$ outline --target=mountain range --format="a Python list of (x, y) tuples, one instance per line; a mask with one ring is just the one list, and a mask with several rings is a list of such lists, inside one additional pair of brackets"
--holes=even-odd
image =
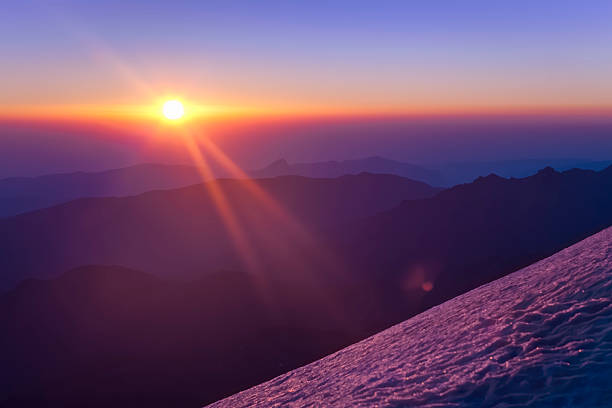
[[(366, 174), (329, 179), (314, 179), (292, 176), (258, 180), (228, 180), (122, 198), (90, 198), (0, 220), (1, 265), (6, 289), (22, 283), (0, 296), (2, 380), (6, 406), (77, 406), (88, 394), (103, 405), (192, 406), (212, 402), (334, 352), (456, 296), (544, 258), (612, 225), (612, 169), (556, 171), (548, 168), (524, 179), (508, 179), (492, 175), (442, 191), (395, 176)], [(212, 191), (222, 191), (243, 228), (245, 242), (253, 246), (257, 267), (248, 269), (215, 204)], [(279, 205), (256, 199), (260, 191)], [(68, 382), (75, 385), (69, 391), (60, 386)], [(55, 277), (47, 281), (27, 277)], [(79, 267), (86, 264), (120, 265)]]
[(194, 166), (180, 165), (142, 164), (134, 166), (100, 172), (80, 172), (48, 175), (36, 177), (13, 177), (0, 180), (0, 217), (5, 217), (55, 205), (82, 197), (125, 196), (139, 194), (147, 191), (180, 187), (202, 182), (201, 177)]
[[(494, 175), (478, 178), (474, 183), (459, 185), (443, 191), (429, 199), (405, 201), (397, 207), (358, 223), (347, 224), (339, 233), (343, 238), (334, 241), (343, 243), (333, 251), (349, 262), (353, 277), (361, 275), (371, 282), (375, 279), (389, 309), (406, 314), (423, 311), (450, 298), (537, 261), (612, 225), (612, 166), (599, 172), (577, 169), (559, 172), (547, 167), (531, 177), (519, 179), (507, 179)], [(379, 239), (366, 239), (362, 237), (382, 237)]]
[[(112, 196), (116, 197), (133, 195), (153, 190), (177, 188), (206, 181), (194, 166), (187, 165), (142, 164), (133, 166), (99, 172), (82, 172), (48, 175), (36, 177), (16, 177), (0, 179), (0, 218), (52, 206), (79, 198)], [(601, 170), (612, 164), (612, 161), (597, 161), (582, 159), (539, 159), (479, 162), (437, 163), (418, 165), (377, 157), (369, 157), (353, 160), (304, 163), (290, 163), (283, 159), (278, 160), (263, 168), (245, 172), (252, 178), (268, 178), (289, 175), (295, 175), (314, 178), (335, 178), (343, 175), (358, 174), (365, 172), (375, 174), (392, 174), (429, 184), (433, 186), (449, 187), (459, 184), (472, 182), (477, 177), (493, 173), (506, 177), (526, 177), (547, 166), (552, 167), (560, 171), (576, 168), (596, 170)], [(212, 165), (212, 172), (215, 177), (229, 177), (229, 173), (218, 166)]]
[[(209, 181), (202, 176), (193, 165), (141, 164), (128, 167), (98, 172), (81, 172), (47, 175), (36, 177), (16, 177), (0, 179), (0, 218), (14, 215), (52, 206), (80, 198), (95, 197), (116, 197), (136, 195), (152, 190), (173, 189)], [(361, 173), (388, 174), (404, 177), (436, 186), (443, 184), (438, 172), (414, 165), (376, 157), (354, 160), (290, 164), (283, 159), (277, 161), (264, 168), (246, 173), (252, 178), (268, 178), (291, 175), (313, 178), (335, 178), (345, 175), (356, 175)], [(212, 170), (215, 177), (228, 177), (228, 173), (217, 166)]]
[(460, 184), (469, 183), (481, 176), (496, 174), (503, 177), (523, 178), (532, 175), (540, 169), (547, 167), (551, 167), (559, 171), (563, 171), (577, 168), (598, 171), (612, 165), (612, 161), (599, 161), (586, 159), (572, 158), (561, 159), (557, 158), (460, 162), (414, 164), (377, 157), (368, 157), (363, 159), (306, 163), (289, 163), (283, 159), (277, 161), (264, 168), (250, 173), (253, 177), (272, 177), (280, 175), (300, 175), (308, 177), (337, 177), (344, 174), (356, 174), (362, 172), (393, 174), (425, 182), (433, 186), (450, 187)]
[[(0, 220), (1, 269), (5, 272), (0, 279), (0, 288), (6, 289), (26, 277), (53, 276), (72, 268), (87, 264), (115, 264), (171, 277), (192, 277), (222, 269), (241, 269), (255, 258), (266, 268), (265, 262), (280, 258), (304, 260), (312, 246), (320, 247), (316, 238), (321, 231), (334, 225), (369, 216), (396, 206), (404, 200), (430, 197), (441, 190), (422, 183), (391, 175), (360, 174), (343, 176), (335, 179), (316, 179), (294, 176), (252, 180), (221, 179), (178, 189), (154, 191), (128, 197), (86, 198)], [(218, 201), (221, 193), (223, 201)]]
[(564, 171), (576, 168), (580, 169), (600, 171), (612, 165), (612, 161), (608, 160), (595, 160), (575, 158), (542, 158), (538, 159), (528, 159), (466, 162), (434, 163), (427, 166), (441, 173), (443, 179), (442, 183), (436, 185), (445, 186), (453, 186), (459, 184), (468, 183), (481, 176), (492, 174), (496, 174), (503, 177), (514, 178), (522, 178), (527, 177), (546, 167), (551, 167), (558, 171)]
[(250, 172), (251, 176), (256, 177), (273, 177), (283, 175), (298, 175), (307, 177), (322, 178), (333, 178), (348, 174), (357, 174), (364, 172), (379, 174), (393, 174), (415, 180), (421, 181), (434, 186), (442, 186), (444, 182), (443, 178), (439, 171), (426, 168), (418, 165), (377, 157), (368, 157), (368, 158), (340, 161), (332, 161), (308, 163), (296, 163), (290, 164), (285, 159), (281, 159), (272, 163), (266, 167)]

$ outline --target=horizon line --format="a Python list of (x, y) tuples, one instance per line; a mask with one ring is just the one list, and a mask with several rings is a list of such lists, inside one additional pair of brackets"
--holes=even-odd
[[(439, 106), (371, 108), (325, 107), (308, 106), (301, 108), (236, 106), (224, 105), (202, 105), (186, 102), (185, 121), (237, 119), (300, 119), (369, 118), (376, 119), (446, 117), (542, 117), (548, 116), (612, 118), (612, 106), (586, 105), (534, 105), (482, 106)], [(161, 104), (139, 105), (125, 105), (0, 105), (0, 120), (7, 121), (33, 120), (38, 121), (81, 121), (86, 120), (152, 121), (161, 120)]]

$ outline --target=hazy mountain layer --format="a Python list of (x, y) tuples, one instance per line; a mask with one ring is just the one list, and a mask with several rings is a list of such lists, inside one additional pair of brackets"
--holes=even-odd
[[(36, 177), (16, 177), (0, 179), (0, 218), (48, 207), (84, 197), (103, 197), (136, 195), (152, 190), (173, 189), (203, 182), (202, 176), (193, 165), (142, 164), (134, 166), (98, 172), (79, 172), (47, 175)], [(246, 173), (256, 178), (266, 178), (291, 175), (319, 178), (335, 178), (345, 175), (365, 173), (392, 174), (435, 185), (442, 184), (437, 172), (413, 165), (380, 158), (366, 158), (339, 162), (306, 163), (289, 165), (286, 161), (280, 160), (263, 169)], [(228, 172), (215, 166), (212, 171), (216, 177), (228, 177)]]
[(360, 174), (330, 179), (315, 179), (293, 176), (251, 181), (223, 179), (174, 190), (155, 191), (132, 197), (81, 199), (57, 206), (0, 220), (0, 267), (4, 273), (0, 278), (0, 289), (9, 287), (25, 277), (53, 276), (72, 268), (87, 264), (116, 264), (172, 277), (190, 277), (221, 269), (243, 270), (250, 260), (261, 269), (269, 268), (265, 263), (272, 258), (283, 258), (284, 262), (305, 262), (318, 244), (317, 234), (333, 225), (363, 218), (394, 207), (404, 200), (429, 197), (441, 190), (422, 183), (391, 175)]
[(277, 161), (262, 169), (250, 172), (253, 177), (271, 177), (283, 175), (299, 175), (309, 177), (325, 177), (323, 178), (336, 177), (348, 174), (357, 174), (364, 172), (379, 174), (393, 174), (427, 183), (436, 186), (440, 186), (445, 183), (439, 171), (408, 163), (396, 161), (379, 157), (369, 157), (361, 159), (338, 161), (317, 162), (309, 163), (289, 163), (283, 159)]
[(99, 172), (81, 172), (49, 175), (37, 177), (17, 177), (0, 179), (0, 217), (5, 217), (58, 204), (83, 197), (120, 196), (133, 195), (152, 190), (174, 188), (200, 183), (202, 178), (193, 166), (150, 164), (143, 164), (130, 167)]
[[(143, 164), (129, 167), (98, 172), (80, 172), (48, 175), (36, 177), (16, 177), (0, 179), (0, 218), (48, 207), (83, 197), (127, 196), (160, 189), (172, 189), (203, 182), (202, 177), (194, 166), (184, 165)], [(276, 161), (261, 169), (247, 172), (253, 178), (266, 178), (289, 175), (295, 175), (319, 178), (334, 178), (350, 174), (359, 174), (365, 172), (376, 174), (392, 174), (427, 183), (434, 186), (450, 186), (471, 182), (478, 177), (493, 173), (506, 177), (526, 177), (549, 165), (557, 170), (567, 170), (573, 168), (600, 170), (610, 165), (611, 161), (595, 161), (576, 159), (545, 159), (437, 164), (431, 164), (423, 166), (376, 157), (351, 160), (305, 163), (289, 163), (283, 159)], [(217, 177), (228, 177), (229, 173), (214, 165), (213, 174)]]
[(483, 161), (439, 163), (430, 163), (418, 165), (377, 157), (371, 157), (360, 159), (351, 160), (305, 163), (289, 163), (283, 159), (277, 161), (260, 170), (250, 172), (255, 177), (270, 177), (282, 175), (300, 175), (310, 177), (335, 177), (345, 174), (357, 174), (364, 171), (372, 173), (394, 174), (420, 181), (436, 186), (449, 187), (460, 184), (469, 183), (480, 177), (493, 173), (503, 177), (523, 178), (532, 175), (540, 169), (547, 167), (551, 167), (558, 171), (565, 171), (575, 168), (600, 171), (611, 165), (612, 161), (597, 161), (576, 158), (558, 159), (552, 158), (516, 160)]

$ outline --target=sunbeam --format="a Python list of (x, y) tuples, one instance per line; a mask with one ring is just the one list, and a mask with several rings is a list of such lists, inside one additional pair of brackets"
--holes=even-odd
[(180, 133), (183, 141), (197, 169), (200, 173), (204, 182), (204, 185), (210, 193), (221, 218), (230, 234), (237, 249), (249, 271), (254, 272), (258, 271), (256, 259), (254, 252), (244, 234), (235, 216), (232, 211), (230, 204), (214, 179), (213, 173), (201, 152), (191, 133), (187, 127), (183, 127)]

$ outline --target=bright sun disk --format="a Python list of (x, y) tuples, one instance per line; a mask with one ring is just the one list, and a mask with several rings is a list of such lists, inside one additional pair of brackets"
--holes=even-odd
[(169, 100), (164, 103), (163, 108), (163, 113), (166, 118), (170, 120), (176, 120), (181, 118), (184, 114), (184, 110), (183, 106), (181, 102), (177, 100)]

